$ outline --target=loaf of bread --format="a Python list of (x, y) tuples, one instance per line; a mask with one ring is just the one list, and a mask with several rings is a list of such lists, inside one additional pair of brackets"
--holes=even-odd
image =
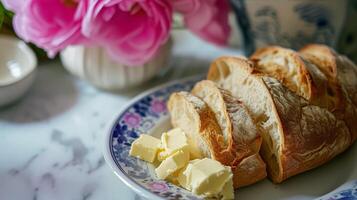
[(255, 71), (260, 72), (266, 76), (270, 76), (279, 80), (283, 85), (306, 99), (311, 103), (332, 111), (337, 118), (343, 120), (346, 124), (351, 134), (352, 142), (357, 138), (357, 103), (357, 72), (357, 67), (347, 58), (338, 54), (328, 47), (324, 45), (310, 44), (300, 50), (300, 54), (292, 50), (275, 46), (262, 48), (256, 51), (250, 58), (254, 63), (254, 67)]
[(234, 176), (233, 180), (235, 188), (249, 185), (265, 178), (266, 176), (266, 167), (259, 154), (260, 147), (262, 142), (262, 139), (258, 130), (258, 129), (244, 105), (236, 98), (231, 95), (230, 92), (220, 88), (213, 82), (208, 80), (204, 80), (197, 83), (193, 89), (192, 94), (202, 99), (213, 112), (222, 132), (224, 139), (223, 143), (221, 145), (225, 151), (231, 155), (231, 160), (224, 160), (226, 161), (225, 165), (231, 166)]
[(250, 58), (227, 56), (218, 58), (212, 62), (206, 80), (198, 82), (190, 92), (180, 92), (171, 94), (168, 104), (172, 125), (180, 128), (188, 135), (191, 148), (195, 150), (192, 157), (210, 157), (225, 165), (230, 166), (234, 175), (234, 184), (235, 188), (249, 185), (263, 179), (267, 176), (274, 182), (279, 183), (290, 177), (317, 167), (329, 161), (352, 145), (357, 138), (357, 66), (346, 57), (338, 54), (330, 48), (323, 45), (312, 44), (302, 48), (299, 52), (276, 46), (267, 47), (257, 50)]
[(335, 156), (345, 150), (350, 144), (351, 140), (349, 131), (345, 124), (342, 120), (338, 120), (333, 114), (326, 109), (309, 103), (308, 101), (285, 86), (275, 78), (254, 71), (255, 68), (253, 62), (241, 58), (229, 57), (222, 57), (215, 60), (212, 64), (207, 78), (215, 82), (221, 87), (229, 91), (236, 97), (242, 101), (252, 115), (255, 122), (262, 131), (263, 141), (261, 152), (263, 158), (267, 165), (268, 175), (274, 182), (279, 183), (288, 178), (299, 173), (312, 169), (330, 160)]
[(334, 114), (338, 117), (343, 119), (346, 123), (349, 128), (352, 138), (353, 143), (357, 138), (357, 66), (345, 56), (337, 54), (335, 51), (327, 46), (318, 44), (311, 44), (304, 47), (299, 51), (304, 58), (310, 62), (316, 65), (325, 75), (328, 79), (329, 84), (331, 88), (338, 88), (341, 94), (341, 105), (338, 109), (334, 110)]

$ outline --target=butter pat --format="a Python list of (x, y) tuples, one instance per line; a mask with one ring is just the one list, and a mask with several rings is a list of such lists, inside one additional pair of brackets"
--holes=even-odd
[(233, 182), (233, 174), (231, 178), (229, 178), (229, 179), (224, 186), (221, 192), (221, 194), (222, 200), (227, 200), (234, 199), (234, 195)]
[(193, 164), (199, 161), (199, 159), (197, 159), (189, 161), (188, 165), (183, 169), (182, 169), (178, 175), (177, 180), (180, 186), (181, 186), (186, 189), (191, 191), (191, 183), (190, 185), (191, 177), (191, 172)]
[(139, 138), (134, 141), (131, 146), (130, 152), (129, 153), (130, 155), (146, 161), (151, 163), (155, 161), (157, 154), (158, 151), (160, 147), (160, 140), (149, 135), (145, 134), (141, 134)]
[(161, 146), (162, 150), (159, 152), (158, 157), (158, 161), (162, 161), (171, 155), (180, 150), (189, 152), (189, 147), (186, 135), (185, 134), (180, 128), (177, 128), (173, 129), (168, 132), (163, 133), (161, 137)]
[(233, 199), (234, 197), (232, 179), (233, 175), (229, 167), (224, 166), (217, 161), (208, 158), (204, 158), (204, 159), (196, 161), (190, 163), (183, 172), (179, 176), (178, 180), (181, 186), (189, 190), (198, 195), (201, 195), (205, 197), (219, 197), (225, 199)]
[(189, 160), (189, 152), (180, 150), (170, 156), (164, 160), (162, 162), (155, 170), (156, 174), (159, 179), (165, 179), (176, 172), (178, 170), (186, 166)]
[(197, 144), (188, 138), (181, 129), (177, 128), (165, 133), (161, 136), (161, 140), (145, 134), (140, 135), (138, 139), (133, 142), (130, 151), (130, 155), (152, 163), (157, 159), (162, 162), (160, 164), (155, 170), (156, 174), (159, 179), (165, 179), (186, 189), (196, 194), (206, 198), (215, 198), (227, 200), (230, 199), (234, 199), (233, 179), (233, 175), (230, 168), (223, 165), (219, 162), (208, 158), (191, 160), (189, 159), (200, 157), (201, 152), (197, 150)]

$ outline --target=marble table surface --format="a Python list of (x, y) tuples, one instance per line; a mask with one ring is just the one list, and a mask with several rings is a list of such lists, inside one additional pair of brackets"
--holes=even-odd
[(178, 31), (173, 34), (175, 43), (172, 58), (167, 72), (144, 85), (130, 90), (118, 92), (107, 92), (96, 89), (89, 84), (72, 76), (65, 71), (58, 60), (45, 63), (40, 65), (35, 83), (27, 95), (21, 101), (0, 110), (0, 200), (109, 200), (114, 199), (119, 200), (141, 199), (119, 180), (105, 163), (102, 153), (105, 128), (125, 104), (136, 95), (154, 86), (171, 80), (198, 74), (205, 73), (211, 60), (220, 55), (235, 54), (241, 54), (239, 50), (217, 48), (201, 41), (184, 31)]

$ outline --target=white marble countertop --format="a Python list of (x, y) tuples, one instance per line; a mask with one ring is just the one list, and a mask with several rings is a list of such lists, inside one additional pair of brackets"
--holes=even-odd
[(0, 108), (0, 200), (81, 200), (140, 199), (131, 190), (118, 179), (105, 163), (102, 154), (102, 146), (107, 124), (130, 99), (153, 86), (178, 78), (205, 72), (208, 67), (208, 63), (214, 58), (220, 55), (239, 54), (239, 51), (216, 48), (201, 41), (184, 31), (179, 31), (174, 34), (175, 45), (169, 71), (164, 75), (153, 80), (143, 86), (123, 92), (113, 93), (98, 90), (87, 83), (70, 75), (64, 70), (59, 61), (55, 61), (40, 65), (36, 81), (28, 94), (19, 102), (6, 108)]

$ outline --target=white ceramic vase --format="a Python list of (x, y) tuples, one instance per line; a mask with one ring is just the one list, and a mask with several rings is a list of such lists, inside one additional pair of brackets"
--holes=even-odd
[(167, 43), (162, 46), (156, 56), (148, 62), (142, 65), (136, 66), (128, 66), (115, 61), (106, 53), (105, 49), (98, 47), (69, 46), (60, 53), (60, 57), (63, 65), (69, 72), (91, 83), (98, 88), (109, 90), (119, 90), (139, 85), (154, 77), (161, 69), (168, 66), (168, 60), (170, 59), (172, 46), (172, 41), (170, 38)]

